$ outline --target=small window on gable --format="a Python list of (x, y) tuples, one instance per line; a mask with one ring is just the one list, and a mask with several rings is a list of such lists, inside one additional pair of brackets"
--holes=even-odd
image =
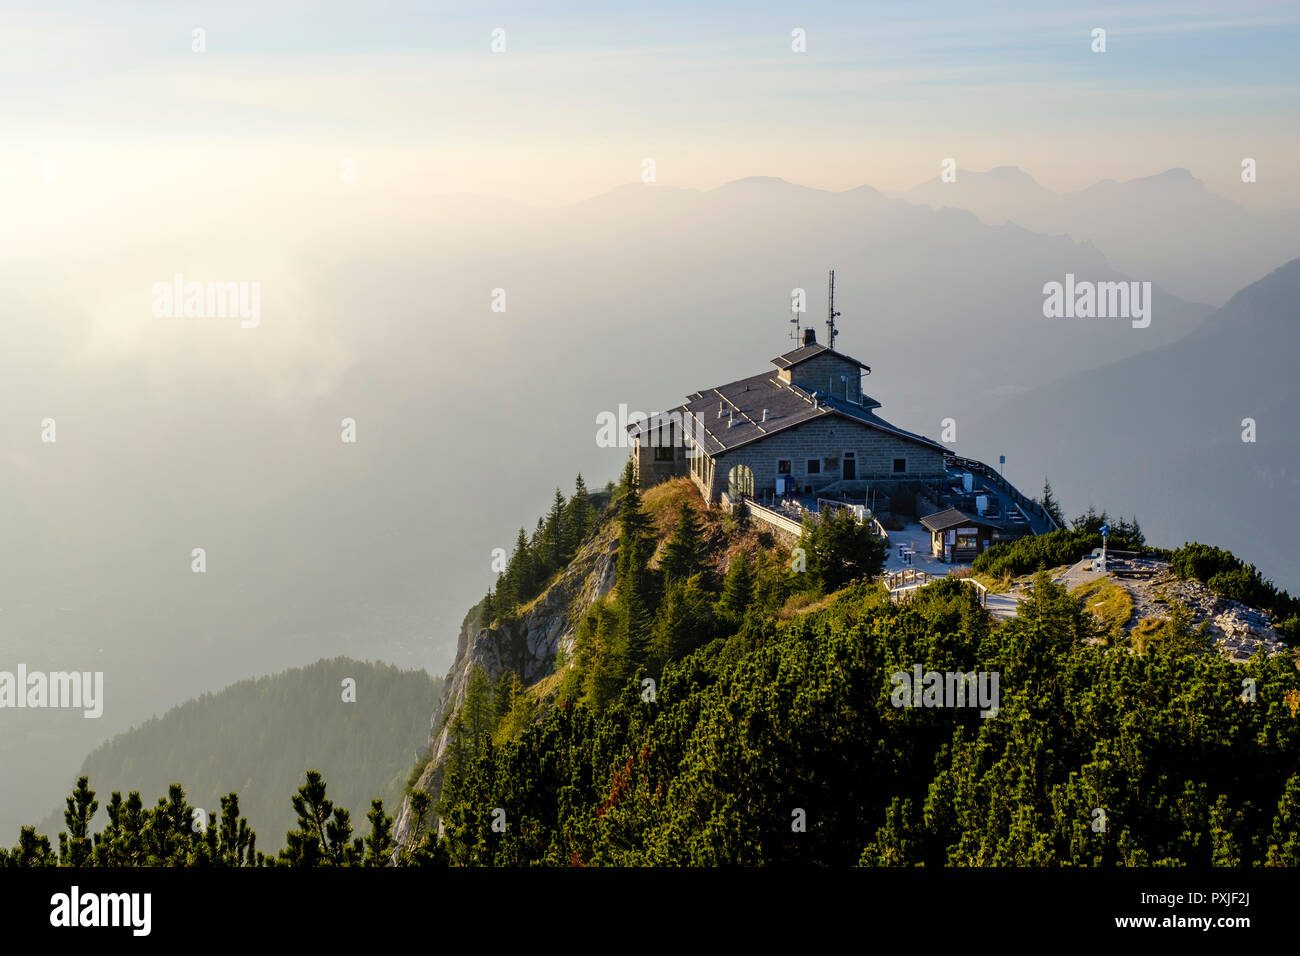
[(654, 437), (655, 452), (654, 461), (674, 461), (675, 436), (673, 422), (669, 422), (660, 424)]
[(778, 474), (790, 474), (792, 470), (791, 460), (778, 460), (777, 467)]
[(907, 469), (906, 458), (893, 458), (893, 473), (906, 473)]
[(818, 459), (809, 459), (807, 462), (807, 474), (821, 474), (821, 461)]

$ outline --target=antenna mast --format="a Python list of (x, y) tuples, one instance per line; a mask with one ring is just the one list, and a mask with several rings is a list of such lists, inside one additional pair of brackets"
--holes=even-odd
[(828, 306), (827, 329), (828, 330), (827, 341), (828, 348), (834, 349), (835, 337), (839, 334), (835, 327), (835, 318), (842, 314), (834, 310), (834, 269), (829, 271)]

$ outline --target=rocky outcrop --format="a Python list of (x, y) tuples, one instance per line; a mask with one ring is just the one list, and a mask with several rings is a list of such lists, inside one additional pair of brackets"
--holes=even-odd
[(1282, 653), (1287, 647), (1277, 629), (1277, 623), (1269, 612), (1253, 608), (1215, 593), (1204, 584), (1194, 579), (1180, 580), (1169, 572), (1152, 582), (1169, 598), (1175, 599), (1189, 611), (1194, 626), (1205, 623), (1220, 652), (1237, 662), (1245, 662), (1261, 647), (1270, 656)]
[[(467, 616), (458, 638), (457, 655), (431, 719), (427, 762), (415, 786), (436, 796), (453, 716), (463, 703), (472, 671), (480, 667), (494, 684), (507, 670), (517, 672), (525, 684), (532, 684), (553, 674), (558, 653), (571, 651), (577, 627), (586, 611), (613, 588), (617, 550), (616, 526), (607, 513), (598, 528), (564, 570), (541, 595), (520, 610), (514, 620), (491, 627), (480, 627), (476, 610)], [(398, 846), (410, 840), (412, 822), (408, 797), (395, 818), (393, 833)]]

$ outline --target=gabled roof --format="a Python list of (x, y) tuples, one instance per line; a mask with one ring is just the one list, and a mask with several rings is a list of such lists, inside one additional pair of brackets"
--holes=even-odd
[(987, 519), (976, 516), (971, 516), (956, 508), (952, 508), (920, 518), (920, 523), (928, 530), (932, 532), (939, 532), (960, 526), (971, 526), (971, 525), (1001, 529), (1001, 525)]
[(772, 359), (772, 363), (782, 370), (786, 370), (798, 364), (826, 353), (830, 353), (835, 357), (870, 372), (870, 367), (853, 358), (838, 352), (823, 344), (812, 344), (803, 346)]
[(903, 430), (876, 416), (872, 410), (880, 404), (864, 396), (864, 405), (831, 398), (782, 381), (774, 373), (764, 373), (690, 395), (685, 404), (652, 417), (646, 422), (629, 424), (628, 433), (635, 435), (677, 417), (708, 455), (717, 455), (814, 419), (835, 416), (875, 428), (945, 453), (946, 447), (925, 437)]

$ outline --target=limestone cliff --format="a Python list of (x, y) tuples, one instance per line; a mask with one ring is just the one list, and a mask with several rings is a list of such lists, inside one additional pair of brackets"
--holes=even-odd
[[(611, 590), (614, 582), (617, 550), (617, 527), (610, 510), (569, 564), (539, 596), (522, 608), (513, 621), (480, 628), (476, 607), (467, 617), (459, 634), (456, 657), (431, 720), (427, 761), (414, 787), (425, 790), (437, 798), (452, 719), (464, 701), (470, 674), (479, 666), (493, 683), (508, 670), (515, 671), (528, 686), (554, 673), (558, 652), (571, 650), (578, 622), (592, 605)], [(397, 814), (392, 832), (399, 846), (410, 839), (412, 822), (408, 796)]]

